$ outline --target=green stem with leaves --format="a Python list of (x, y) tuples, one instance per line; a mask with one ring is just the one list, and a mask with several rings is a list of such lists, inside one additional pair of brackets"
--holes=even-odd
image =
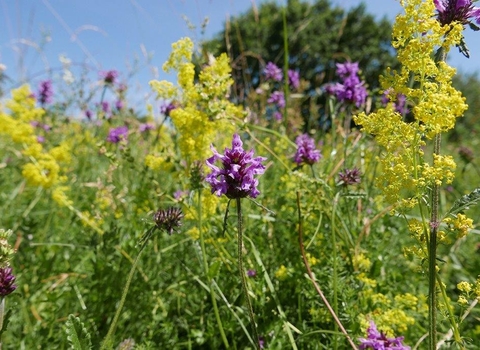
[(255, 321), (254, 316), (253, 309), (249, 295), (245, 273), (243, 266), (243, 224), (241, 204), (241, 199), (237, 197), (236, 202), (237, 210), (237, 214), (238, 222), (237, 220), (238, 240), (238, 266), (240, 274), (242, 284), (243, 292), (245, 296), (248, 311), (252, 327), (254, 340), (256, 349), (260, 350), (259, 338)]
[[(336, 212), (340, 191), (335, 196), (333, 203), (331, 222), (332, 246), (333, 270), (332, 282), (333, 286), (332, 285), (333, 291), (333, 309), (336, 315), (338, 315), (338, 287), (337, 289), (338, 281), (337, 253), (337, 248), (335, 228), (336, 228), (335, 224)], [(338, 342), (337, 338), (338, 326), (335, 322), (334, 327), (335, 333), (333, 337), (333, 346), (335, 350), (338, 349)]]
[(228, 340), (226, 336), (220, 316), (217, 303), (211, 276), (210, 276), (205, 245), (205, 240), (204, 233), (202, 227), (202, 212), (201, 189), (198, 192), (198, 203), (197, 207), (198, 217), (198, 226), (200, 233), (200, 242), (202, 253), (204, 272), (208, 282), (209, 290), (212, 303), (216, 320), (221, 337), (224, 345), (226, 349), (230, 348)]

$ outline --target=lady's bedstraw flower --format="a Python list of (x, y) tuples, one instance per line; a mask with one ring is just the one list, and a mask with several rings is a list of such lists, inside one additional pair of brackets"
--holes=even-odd
[[(232, 149), (226, 148), (223, 155), (218, 153), (212, 144), (211, 149), (215, 154), (206, 161), (207, 166), (211, 168), (212, 172), (206, 177), (206, 181), (211, 185), (212, 192), (219, 196), (225, 194), (228, 198), (233, 199), (243, 198), (249, 196), (255, 199), (260, 192), (257, 190), (258, 180), (253, 176), (265, 173), (265, 166), (261, 163), (267, 159), (263, 157), (257, 157), (253, 158), (253, 149), (247, 152), (242, 148), (243, 144), (238, 134), (233, 134)], [(222, 168), (217, 167), (214, 163), (219, 159), (222, 164)]]
[(294, 156), (294, 162), (300, 165), (304, 163), (311, 165), (319, 161), (322, 156), (319, 150), (316, 149), (314, 140), (306, 134), (301, 134), (296, 139), (297, 150)]
[(37, 95), (38, 100), (43, 107), (46, 104), (51, 103), (53, 100), (53, 93), (52, 84), (51, 80), (41, 81)]
[(371, 320), (370, 325), (367, 331), (367, 338), (359, 338), (360, 343), (359, 348), (361, 350), (369, 349), (376, 350), (385, 350), (389, 349), (394, 350), (410, 350), (410, 347), (402, 344), (404, 337), (391, 338), (387, 338), (386, 335), (378, 331), (375, 323)]
[(0, 268), (0, 298), (2, 298), (10, 294), (14, 291), (15, 291), (17, 287), (14, 283), (16, 278), (12, 273), (12, 268), (8, 267), (2, 267), (4, 268)]
[(271, 80), (279, 82), (283, 79), (283, 74), (281, 69), (276, 65), (272, 62), (268, 62), (264, 70), (264, 73), (267, 80)]

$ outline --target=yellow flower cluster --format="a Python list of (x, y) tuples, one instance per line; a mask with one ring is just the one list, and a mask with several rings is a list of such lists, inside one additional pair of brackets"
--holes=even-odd
[(240, 118), (243, 114), (242, 110), (228, 101), (230, 87), (233, 82), (230, 76), (231, 69), (227, 55), (223, 54), (209, 63), (200, 73), (196, 82), (195, 79), (195, 68), (192, 62), (193, 48), (193, 42), (188, 38), (183, 38), (172, 45), (172, 52), (162, 68), (167, 72), (173, 70), (177, 72), (178, 88), (168, 81), (150, 81), (151, 88), (156, 91), (158, 97), (165, 99), (175, 99), (179, 106), (170, 113), (173, 122), (180, 135), (179, 146), (183, 156), (189, 163), (207, 158), (210, 153), (209, 147), (215, 140), (217, 136), (233, 133), (234, 127), (231, 121), (233, 117)]
[(11, 114), (7, 114), (0, 110), (0, 134), (8, 135), (14, 143), (21, 145), (23, 155), (28, 161), (22, 166), (22, 175), (31, 186), (40, 186), (47, 189), (52, 188), (52, 198), (58, 203), (62, 205), (71, 204), (65, 193), (69, 188), (60, 185), (66, 181), (66, 177), (62, 175), (61, 168), (62, 163), (67, 164), (71, 161), (70, 148), (66, 143), (62, 143), (58, 146), (47, 150), (37, 141), (31, 122), (41, 120), (45, 112), (43, 109), (35, 107), (35, 101), (28, 85), (24, 85), (19, 88), (12, 90), (12, 98), (6, 102), (6, 106), (9, 110)]
[(473, 228), (473, 220), (467, 217), (466, 215), (460, 213), (458, 214), (457, 214), (455, 218), (446, 218), (443, 220), (448, 226), (451, 231), (456, 233), (457, 234), (457, 238), (461, 238), (466, 236), (469, 231)]
[(360, 114), (354, 118), (355, 122), (362, 126), (363, 130), (376, 136), (376, 140), (385, 150), (380, 158), (383, 169), (378, 181), (389, 203), (395, 204), (400, 208), (411, 207), (417, 204), (422, 194), (433, 184), (452, 183), (455, 164), (451, 157), (434, 156), (433, 165), (429, 165), (424, 158), (425, 140), (432, 139), (436, 135), (454, 128), (456, 117), (460, 117), (467, 108), (461, 93), (453, 88), (451, 83), (455, 70), (442, 61), (437, 63), (433, 57), (435, 51), (440, 49), (447, 53), (450, 47), (460, 42), (463, 27), (460, 23), (442, 27), (434, 15), (435, 8), (432, 1), (413, 0), (401, 1), (406, 13), (397, 17), (393, 30), (393, 45), (398, 51), (398, 58), (402, 66), (401, 71), (389, 71), (381, 79), (382, 88), (388, 91), (392, 99), (399, 93), (404, 94), (411, 108), (415, 121), (405, 121), (395, 109), (392, 103), (370, 115)]

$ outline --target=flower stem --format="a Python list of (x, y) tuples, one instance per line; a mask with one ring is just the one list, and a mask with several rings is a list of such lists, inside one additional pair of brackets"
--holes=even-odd
[(237, 211), (238, 222), (237, 220), (238, 238), (238, 265), (242, 284), (243, 292), (245, 296), (248, 310), (253, 332), (253, 336), (256, 348), (260, 350), (259, 338), (255, 321), (254, 317), (253, 308), (250, 300), (243, 264), (242, 249), (243, 251), (243, 226), (241, 204), (241, 199), (237, 197), (236, 201)]
[[(436, 262), (437, 240), (437, 236), (439, 224), (439, 204), (440, 184), (434, 183), (432, 188), (431, 207), (430, 230), (429, 234), (428, 249), (429, 291), (428, 303), (429, 311), (429, 350), (435, 350), (437, 347), (436, 312), (437, 312), (436, 283)], [(433, 153), (433, 157), (440, 154), (441, 138), (441, 134), (437, 133), (434, 138)], [(446, 50), (441, 47), (439, 50), (437, 57), (437, 62), (441, 62), (446, 60)]]
[(202, 252), (204, 272), (207, 279), (211, 298), (212, 303), (216, 320), (223, 343), (226, 349), (230, 348), (223, 326), (220, 316), (216, 299), (211, 276), (210, 277), (205, 244), (205, 240), (203, 231), (202, 226), (202, 210), (201, 193), (201, 189), (198, 192), (198, 205), (197, 209), (198, 213), (198, 226), (200, 233), (200, 243)]

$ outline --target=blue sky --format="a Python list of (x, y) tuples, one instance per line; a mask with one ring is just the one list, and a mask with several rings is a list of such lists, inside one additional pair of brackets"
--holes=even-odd
[[(166, 59), (170, 51), (171, 44), (183, 36), (189, 36), (197, 41), (210, 38), (221, 29), (227, 17), (246, 11), (254, 3), (258, 6), (263, 0), (0, 0), (0, 63), (7, 66), (6, 74), (16, 82), (25, 81), (31, 82), (35, 86), (39, 80), (55, 77), (61, 67), (59, 56), (62, 54), (71, 59), (74, 65), (86, 65), (93, 71), (115, 69), (121, 72), (123, 80), (127, 81), (133, 93), (145, 95), (145, 99), (151, 98), (148, 81), (154, 78), (170, 78), (161, 71), (161, 66)], [(480, 71), (480, 34), (467, 30), (466, 39), (471, 52), (471, 59), (466, 59), (455, 51), (450, 54), (450, 63), (464, 72)], [(392, 20), (401, 9), (397, 0), (366, 0), (367, 10), (379, 18), (386, 16)], [(359, 0), (332, 0), (333, 3), (347, 8), (359, 4)], [(128, 75), (137, 60), (139, 69), (131, 79)], [(203, 34), (201, 28), (207, 17), (208, 21)], [(151, 61), (146, 60), (148, 56), (152, 57)], [(277, 0), (281, 3), (285, 0)]]

